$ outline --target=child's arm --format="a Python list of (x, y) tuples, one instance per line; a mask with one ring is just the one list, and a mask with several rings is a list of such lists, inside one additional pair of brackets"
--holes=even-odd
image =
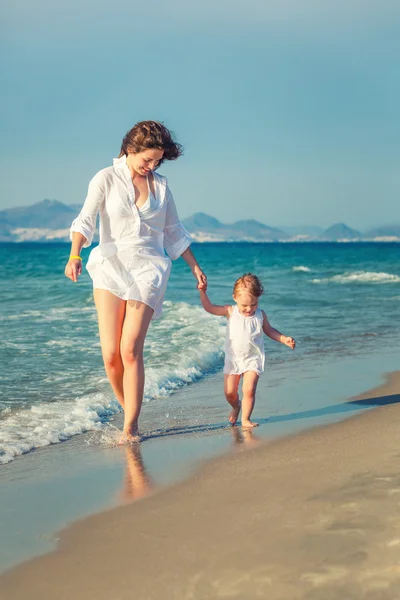
[(263, 330), (266, 335), (272, 339), (281, 343), (293, 349), (294, 349), (296, 344), (295, 340), (291, 337), (287, 337), (282, 334), (276, 329), (272, 327), (268, 320), (267, 316), (264, 311), (262, 311), (263, 317)]
[(224, 316), (229, 318), (230, 314), (231, 307), (227, 305), (223, 306), (217, 305), (212, 304), (208, 297), (205, 289), (199, 290), (200, 294), (200, 298), (203, 308), (208, 312), (214, 315), (220, 316)]

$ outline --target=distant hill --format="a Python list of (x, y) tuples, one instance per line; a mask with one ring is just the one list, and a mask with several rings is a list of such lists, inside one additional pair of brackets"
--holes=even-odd
[(398, 225), (392, 225), (381, 227), (375, 228), (368, 231), (365, 235), (368, 239), (379, 239), (392, 238), (396, 238), (400, 239), (400, 224)]
[(24, 228), (46, 228), (57, 229), (69, 227), (77, 212), (75, 208), (64, 204), (55, 200), (50, 200), (46, 199), (41, 202), (27, 207), (19, 207), (0, 211), (0, 222), (3, 226), (8, 225), (9, 227)]
[(66, 205), (74, 211), (75, 215), (78, 215), (82, 208), (82, 203), (80, 204), (74, 204)]
[(283, 226), (279, 228), (285, 232), (291, 237), (317, 238), (324, 230), (322, 227), (314, 226), (293, 226), (289, 227)]
[(268, 226), (256, 220), (241, 220), (236, 222), (230, 226), (230, 229), (244, 236), (259, 239), (265, 239), (274, 241), (279, 240), (287, 240), (290, 236), (282, 230)]
[(338, 223), (330, 227), (318, 236), (319, 240), (327, 241), (350, 240), (359, 240), (363, 237), (361, 233), (347, 226), (343, 223)]
[(270, 227), (254, 219), (238, 221), (232, 224), (225, 224), (210, 216), (203, 213), (196, 213), (181, 222), (197, 241), (233, 241), (238, 239), (252, 241), (268, 241), (287, 240), (290, 236), (286, 233), (278, 229)]
[[(307, 242), (318, 241), (400, 241), (400, 225), (391, 225), (378, 227), (367, 232), (363, 233), (349, 227), (343, 223), (337, 223), (324, 231), (320, 228), (312, 226), (275, 228), (254, 219), (241, 220), (228, 224), (222, 222), (206, 213), (198, 212), (182, 221), (184, 225), (195, 241), (204, 242), (218, 241), (222, 242), (243, 241), (269, 242), (282, 241), (288, 242), (301, 241)], [(46, 199), (39, 203), (25, 207), (18, 207), (0, 211), (0, 242), (46, 241), (50, 242), (61, 241), (68, 241), (70, 225), (81, 209), (81, 205), (66, 205), (55, 200)]]
[(206, 214), (201, 212), (194, 214), (183, 221), (182, 221), (184, 225), (188, 231), (195, 231), (199, 230), (203, 231), (214, 231), (224, 227), (222, 223), (217, 219)]

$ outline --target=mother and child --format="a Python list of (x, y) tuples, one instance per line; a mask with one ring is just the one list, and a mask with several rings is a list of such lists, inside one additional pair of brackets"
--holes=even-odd
[(136, 124), (123, 138), (119, 157), (113, 160), (113, 165), (100, 170), (90, 181), (87, 196), (80, 213), (71, 226), (71, 253), (65, 269), (66, 276), (75, 283), (82, 272), (81, 249), (91, 245), (96, 228), (97, 215), (100, 214), (99, 245), (90, 252), (87, 269), (93, 281), (94, 297), (97, 312), (101, 347), (106, 374), (116, 397), (124, 412), (123, 432), (120, 443), (140, 441), (138, 422), (143, 398), (145, 376), (143, 358), (144, 342), (151, 319), (160, 317), (172, 261), (182, 256), (191, 269), (204, 307), (209, 313), (228, 317), (225, 371), (225, 395), (232, 408), (229, 420), (232, 425), (236, 423), (241, 407), (238, 394), (239, 381), (243, 376), (242, 427), (253, 427), (250, 417), (254, 406), (256, 385), (264, 366), (263, 333), (293, 348), (296, 343), (271, 327), (265, 314), (258, 307), (258, 299), (263, 289), (257, 277), (248, 274), (236, 281), (233, 295), (236, 307), (211, 305), (206, 292), (207, 279), (190, 248), (191, 238), (179, 220), (173, 197), (165, 177), (155, 172), (163, 162), (177, 159), (182, 153), (182, 148), (163, 124), (155, 121), (143, 121)]

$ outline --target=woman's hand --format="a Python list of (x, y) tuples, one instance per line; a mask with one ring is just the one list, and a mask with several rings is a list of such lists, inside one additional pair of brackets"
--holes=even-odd
[(77, 282), (78, 278), (81, 274), (82, 270), (82, 260), (77, 258), (70, 258), (65, 268), (65, 275), (74, 282)]
[(198, 265), (195, 265), (192, 270), (192, 272), (194, 276), (197, 280), (197, 289), (200, 290), (206, 290), (207, 286), (207, 278), (206, 276)]

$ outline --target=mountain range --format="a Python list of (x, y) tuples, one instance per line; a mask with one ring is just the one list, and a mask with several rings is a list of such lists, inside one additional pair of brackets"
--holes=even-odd
[[(183, 224), (197, 242), (221, 242), (244, 241), (254, 242), (333, 241), (341, 242), (352, 241), (400, 241), (400, 225), (392, 224), (375, 228), (365, 232), (358, 231), (349, 227), (343, 223), (337, 223), (326, 229), (313, 226), (295, 227), (271, 227), (253, 219), (240, 220), (230, 224), (223, 223), (217, 219), (204, 213), (199, 212), (183, 220)], [(28, 241), (53, 242), (68, 241), (70, 224), (79, 212), (81, 205), (65, 205), (57, 200), (46, 200), (30, 206), (13, 208), (0, 211), (0, 242), (21, 242)]]

